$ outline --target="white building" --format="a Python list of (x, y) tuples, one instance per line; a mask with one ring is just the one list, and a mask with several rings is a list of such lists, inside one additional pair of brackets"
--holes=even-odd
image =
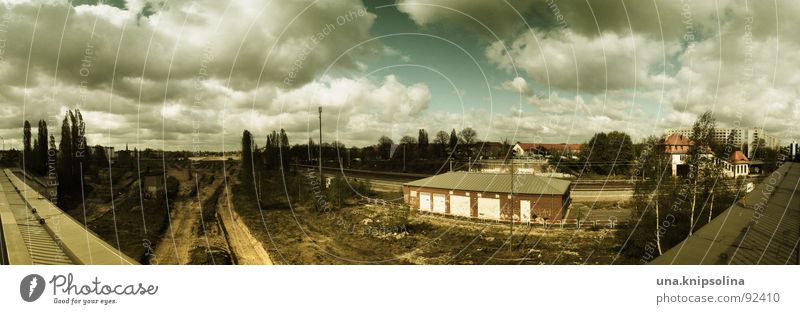
[(736, 151), (731, 153), (730, 157), (726, 160), (719, 159), (723, 166), (723, 172), (726, 177), (734, 177), (745, 176), (749, 175), (749, 168), (750, 160), (740, 151)]
[[(664, 153), (669, 155), (671, 164), (672, 176), (685, 175), (689, 170), (688, 160), (690, 147), (694, 145), (688, 137), (679, 133), (673, 133), (664, 139)], [(723, 175), (730, 177), (749, 176), (749, 169), (750, 161), (742, 152), (738, 150), (732, 153), (728, 160), (717, 157), (706, 147), (700, 157), (714, 160), (717, 164), (721, 163), (723, 168)]]
[[(720, 143), (727, 143), (729, 137), (733, 137), (733, 143), (737, 148), (742, 149), (746, 143), (748, 146), (747, 156), (751, 156), (756, 146), (752, 143), (757, 143), (761, 140), (764, 140), (766, 147), (778, 149), (780, 145), (780, 141), (777, 137), (770, 135), (761, 128), (715, 128), (714, 133), (714, 140)], [(685, 127), (683, 128), (673, 128), (665, 130), (665, 137), (674, 134), (680, 134), (688, 138), (692, 133), (692, 127)]]

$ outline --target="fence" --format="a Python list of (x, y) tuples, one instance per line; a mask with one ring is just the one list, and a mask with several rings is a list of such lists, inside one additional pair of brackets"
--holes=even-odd
[[(513, 224), (539, 227), (569, 229), (617, 229), (624, 226), (626, 222), (616, 219), (584, 220), (572, 219), (565, 219), (549, 221), (544, 220), (525, 222), (515, 219)], [(458, 216), (444, 213), (438, 213), (430, 211), (421, 211), (417, 210), (412, 207), (405, 205), (412, 212), (429, 217), (434, 217), (443, 219), (458, 220), (477, 221), (483, 223), (508, 224), (509, 220), (499, 220), (471, 217)], [(395, 205), (398, 203), (387, 203)]]

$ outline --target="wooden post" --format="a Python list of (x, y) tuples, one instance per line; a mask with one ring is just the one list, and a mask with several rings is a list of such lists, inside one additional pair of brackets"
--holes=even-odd
[(319, 167), (320, 185), (323, 189), (326, 187), (324, 183), (324, 180), (322, 168), (322, 123), (321, 116), (322, 110), (321, 106), (318, 107), (319, 117), (319, 144), (318, 142), (319, 148), (318, 163)]

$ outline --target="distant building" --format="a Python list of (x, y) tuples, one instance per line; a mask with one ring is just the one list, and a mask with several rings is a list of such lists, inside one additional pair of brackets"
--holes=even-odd
[(687, 161), (689, 149), (693, 144), (686, 135), (676, 133), (672, 133), (665, 138), (664, 143), (664, 153), (670, 155), (671, 173), (673, 177), (682, 174), (688, 173), (688, 166)]
[(745, 176), (749, 175), (750, 171), (750, 161), (742, 152), (737, 150), (737, 151), (731, 153), (730, 157), (726, 160), (719, 159), (723, 166), (723, 172), (726, 177), (734, 177)]
[(414, 209), (421, 211), (464, 217), (495, 220), (508, 220), (513, 217), (514, 221), (526, 222), (561, 219), (570, 202), (570, 181), (527, 174), (517, 174), (513, 176), (514, 187), (513, 200), (511, 196), (512, 175), (469, 172), (450, 172), (410, 182), (403, 185), (404, 202)]
[[(778, 137), (769, 134), (762, 128), (714, 128), (714, 140), (719, 143), (726, 144), (730, 138), (734, 146), (739, 149), (743, 149), (746, 143), (747, 147), (746, 155), (750, 157), (755, 149), (754, 143), (757, 144), (760, 140), (764, 140), (765, 147), (776, 149), (780, 148), (780, 141)], [(688, 138), (692, 133), (692, 127), (685, 127), (683, 128), (673, 128), (665, 130), (665, 136), (676, 134), (680, 134)]]
[[(672, 176), (684, 175), (688, 173), (689, 169), (688, 161), (690, 149), (694, 144), (689, 138), (689, 137), (679, 133), (673, 133), (665, 138), (663, 146), (664, 146), (664, 153), (670, 156), (671, 170)], [(702, 149), (701, 158), (716, 158), (707, 147)]]
[(796, 141), (794, 141), (789, 145), (788, 149), (789, 157), (790, 160), (797, 160), (800, 155), (800, 147)]
[[(682, 176), (688, 174), (689, 170), (689, 166), (688, 161), (690, 149), (694, 144), (688, 137), (679, 133), (673, 133), (665, 138), (664, 143), (664, 153), (670, 156), (670, 160), (672, 176)], [(703, 148), (699, 157), (713, 160), (716, 164), (722, 164), (723, 171), (723, 175), (727, 177), (733, 177), (746, 176), (750, 174), (750, 160), (739, 150), (734, 151), (727, 159), (719, 158), (713, 154), (709, 148)]]

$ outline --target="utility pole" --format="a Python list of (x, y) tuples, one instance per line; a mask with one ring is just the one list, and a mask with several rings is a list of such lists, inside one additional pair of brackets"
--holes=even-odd
[(318, 107), (319, 119), (319, 149), (318, 162), (319, 168), (320, 186), (325, 189), (324, 180), (322, 166), (322, 120), (321, 118), (322, 110), (321, 106)]
[[(509, 167), (511, 172), (510, 177), (511, 181), (510, 188), (511, 186), (510, 193), (510, 211), (509, 215), (510, 217), (510, 221), (509, 250), (512, 250), (511, 239), (513, 235), (513, 225), (514, 221), (513, 212), (513, 208), (515, 204), (514, 199), (515, 174), (516, 170), (515, 169), (514, 160), (515, 159), (511, 158)], [(521, 207), (520, 210), (521, 212)]]

